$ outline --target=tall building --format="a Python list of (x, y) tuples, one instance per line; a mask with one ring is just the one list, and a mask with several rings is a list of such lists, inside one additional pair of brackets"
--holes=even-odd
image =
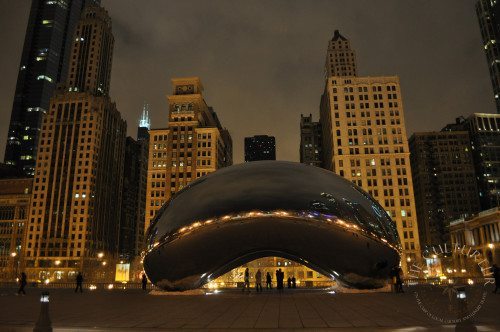
[(2, 164), (0, 166), (0, 280), (6, 280), (13, 281), (20, 273), (20, 267), (23, 237), (28, 218), (29, 209), (32, 190), (33, 178), (26, 178), (24, 173), (19, 174), (19, 170)]
[(323, 167), (344, 177), (361, 187), (377, 200), (391, 217), (395, 221), (403, 249), (403, 266), (420, 257), (420, 248), (408, 146), (405, 127), (403, 106), (399, 78), (395, 76), (373, 77), (339, 76), (328, 76), (320, 105), (320, 120), (323, 136)]
[(321, 124), (318, 122), (313, 122), (311, 113), (309, 116), (301, 115), (300, 130), (301, 134), (300, 149), (300, 162), (303, 163), (316, 166), (321, 167), (322, 163), (322, 158), (321, 145), (322, 137)]
[(73, 0), (59, 1), (33, 0), (31, 7), (24, 43), (12, 109), (4, 162), (18, 167), (30, 176), (34, 176), (35, 163), (42, 118), (48, 109), (50, 99), (58, 82), (66, 80), (70, 57), (70, 52), (76, 26), (82, 9), (86, 4), (99, 3), (101, 0)]
[(449, 243), (449, 221), (476, 213), (480, 210), (478, 190), (476, 180), (469, 136), (468, 131), (442, 131), (436, 132), (415, 133), (409, 138), (410, 157), (418, 221), (420, 240), (422, 246), (435, 246), (445, 243)]
[(244, 143), (245, 158), (245, 162), (257, 161), (264, 160), (276, 160), (276, 144), (274, 136), (260, 135), (256, 135), (252, 137), (245, 137)]
[(464, 130), (468, 131), (471, 143), (472, 153), (481, 207), (481, 210), (485, 210), (499, 206), (500, 202), (500, 114), (474, 113), (466, 119), (462, 118), (457, 118), (456, 123), (447, 125), (443, 130), (450, 131)]
[(118, 242), (121, 202), (126, 124), (108, 95), (113, 41), (110, 18), (105, 9), (97, 6), (87, 6), (83, 12), (77, 27), (71, 50), (71, 58), (66, 85), (61, 85), (51, 99), (50, 106), (42, 122), (28, 227), (25, 238), (24, 255), (26, 271), (30, 280), (73, 280), (78, 270), (83, 272), (87, 280), (109, 279), (110, 262), (118, 254)]
[(350, 41), (340, 34), (339, 30), (335, 30), (334, 35), (329, 42), (325, 64), (325, 77), (336, 76), (357, 76), (357, 68), (355, 52), (350, 46)]
[[(147, 127), (141, 127), (149, 124), (149, 118), (144, 109), (138, 129), (138, 139), (136, 140), (131, 137), (126, 137), (125, 150), (125, 156), (123, 182), (122, 205), (120, 223), (119, 254), (121, 259), (125, 259), (129, 262), (140, 255), (144, 244), (144, 228), (146, 205), (147, 173), (148, 161), (149, 137)], [(145, 131), (140, 129), (146, 129)]]
[(188, 185), (192, 181), (218, 169), (232, 164), (232, 143), (230, 134), (221, 124), (213, 108), (208, 106), (202, 95), (203, 87), (198, 77), (172, 79), (173, 93), (167, 97), (169, 110), (167, 127), (149, 130), (150, 135), (147, 184), (145, 230), (147, 230), (156, 213), (175, 193)]
[(478, 0), (476, 4), (476, 11), (478, 19), (485, 53), (490, 74), (490, 78), (492, 83), (495, 101), (497, 109), (497, 113), (500, 113), (500, 45), (500, 3), (495, 0)]

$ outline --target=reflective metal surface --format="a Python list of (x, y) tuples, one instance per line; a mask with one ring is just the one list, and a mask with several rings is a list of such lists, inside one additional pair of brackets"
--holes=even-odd
[(400, 244), (395, 225), (380, 205), (366, 193), (350, 182), (327, 170), (298, 163), (278, 161), (263, 161), (240, 164), (225, 168), (194, 181), (166, 203), (158, 213), (148, 232), (148, 243), (144, 260), (144, 268), (151, 281), (165, 290), (185, 290), (197, 288), (238, 266), (260, 257), (279, 256), (294, 260), (335, 279), (347, 286), (359, 288), (375, 288), (383, 286), (391, 268), (399, 263)]

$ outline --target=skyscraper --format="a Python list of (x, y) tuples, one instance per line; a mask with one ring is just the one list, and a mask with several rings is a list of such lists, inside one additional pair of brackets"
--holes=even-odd
[(357, 76), (357, 68), (355, 52), (351, 47), (349, 40), (340, 34), (339, 30), (335, 30), (334, 35), (329, 42), (325, 64), (325, 77), (336, 76)]
[[(341, 76), (328, 76), (320, 105), (320, 120), (323, 136), (323, 167), (344, 177), (361, 187), (376, 199), (385, 209), (395, 222), (401, 240), (405, 261), (402, 267), (420, 256), (420, 249), (409, 154), (404, 121), (404, 115), (400, 85), (398, 76), (370, 77), (356, 77), (352, 71), (345, 71), (344, 62), (329, 64), (330, 50), (327, 54), (327, 72), (348, 74)], [(349, 45), (347, 40), (337, 38), (345, 45)]]
[(321, 167), (322, 163), (321, 141), (322, 139), (321, 124), (318, 122), (313, 122), (311, 113), (309, 116), (301, 115), (300, 129), (301, 133), (300, 150), (300, 162), (303, 163), (316, 166)]
[(451, 220), (476, 213), (480, 210), (478, 191), (468, 131), (442, 131), (438, 132), (414, 133), (409, 140), (410, 156), (421, 245), (436, 246), (449, 241), (448, 227)]
[(480, 200), (481, 210), (486, 210), (500, 205), (500, 114), (474, 113), (466, 119), (462, 118), (457, 118), (456, 123), (447, 125), (443, 130), (448, 131), (468, 131), (472, 150), (472, 154)]
[(121, 201), (126, 124), (108, 95), (113, 41), (110, 18), (106, 10), (97, 6), (87, 6), (83, 12), (73, 40), (70, 65), (66, 85), (60, 85), (51, 100), (49, 109), (42, 122), (28, 227), (23, 250), (28, 279), (73, 280), (77, 271), (83, 271), (88, 280), (105, 279), (111, 277), (108, 269), (118, 252), (118, 241)]
[(276, 160), (276, 144), (274, 136), (260, 135), (256, 135), (252, 137), (245, 137), (244, 143), (245, 158), (245, 162), (257, 161), (264, 160)]
[(485, 53), (490, 74), (490, 78), (492, 83), (494, 96), (497, 109), (497, 113), (500, 113), (500, 31), (500, 2), (493, 0), (478, 0), (476, 4), (476, 11), (479, 23)]
[(79, 19), (82, 8), (87, 4), (97, 3), (101, 0), (79, 0), (55, 1), (33, 0), (30, 13), (22, 54), (11, 116), (5, 155), (5, 162), (16, 166), (24, 170), (27, 175), (33, 176), (42, 117), (48, 111), (49, 103), (57, 83), (66, 79), (70, 57), (70, 52), (76, 25)]
[(201, 177), (218, 169), (232, 164), (232, 141), (228, 131), (221, 124), (213, 108), (208, 106), (202, 95), (203, 87), (198, 77), (172, 78), (173, 94), (168, 96), (168, 127), (150, 130), (146, 207), (145, 230), (147, 230), (157, 211), (177, 192), (196, 179)]

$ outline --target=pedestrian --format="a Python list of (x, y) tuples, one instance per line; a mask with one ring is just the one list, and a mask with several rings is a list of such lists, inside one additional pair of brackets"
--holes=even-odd
[(287, 282), (288, 289), (291, 289), (292, 287), (292, 281), (291, 277), (288, 277)]
[(283, 285), (284, 278), (284, 274), (281, 270), (281, 268), (276, 271), (277, 284), (277, 288), (280, 293), (284, 290), (283, 289), (284, 283)]
[(78, 272), (76, 279), (76, 283), (75, 294), (78, 290), (79, 288), (81, 294), (82, 293), (83, 293), (82, 285), (83, 283), (83, 277), (81, 273), (82, 272)]
[(497, 293), (497, 291), (500, 286), (500, 268), (495, 264), (494, 263), (492, 267), (493, 269), (493, 277), (495, 281), (495, 288), (493, 292), (493, 293)]
[(145, 273), (143, 273), (142, 276), (142, 290), (146, 290), (147, 288), (147, 278)]
[(245, 291), (245, 289), (247, 289), (249, 293), (250, 291), (249, 273), (249, 269), (247, 268), (246, 267), (244, 274), (244, 281), (243, 290), (241, 291)]
[(396, 292), (400, 293), (404, 293), (403, 286), (403, 282), (402, 278), (403, 272), (401, 268), (402, 267), (397, 267), (396, 272), (396, 276), (395, 274), (396, 280)]
[(24, 289), (27, 284), (27, 277), (25, 273), (23, 272), (22, 271), (21, 276), (19, 282), (19, 286), (20, 286), (18, 291), (17, 294), (21, 294), (26, 295), (26, 293)]
[(294, 288), (295, 290), (296, 286), (296, 279), (293, 275), (292, 278), (292, 288)]
[(270, 273), (268, 271), (266, 274), (266, 288), (268, 289), (272, 289), (272, 277)]
[(262, 275), (260, 269), (258, 269), (256, 273), (255, 278), (256, 291), (259, 292), (259, 291), (262, 292), (262, 284), (261, 286), (262, 280)]

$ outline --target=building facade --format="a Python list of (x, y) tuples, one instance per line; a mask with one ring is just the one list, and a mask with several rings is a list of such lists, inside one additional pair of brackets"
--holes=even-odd
[(26, 224), (27, 224), (32, 190), (33, 179), (21, 177), (10, 172), (5, 173), (0, 169), (0, 280), (4, 280), (13, 281), (19, 276), (21, 259), (23, 238)]
[(122, 187), (126, 125), (108, 94), (113, 40), (110, 17), (104, 8), (89, 5), (84, 11), (78, 24), (72, 47), (70, 66), (66, 85), (61, 85), (51, 99), (50, 106), (42, 122), (30, 211), (23, 251), (26, 271), (30, 280), (73, 280), (78, 271), (82, 271), (87, 280), (110, 280), (111, 261), (117, 256), (120, 215)]
[(313, 122), (311, 113), (309, 116), (301, 115), (300, 130), (301, 135), (300, 148), (300, 162), (303, 163), (316, 166), (321, 167), (322, 163), (322, 150), (321, 152), (322, 144), (322, 133), (321, 124), (318, 122)]
[(500, 3), (495, 0), (478, 0), (476, 4), (476, 13), (478, 18), (483, 44), (485, 54), (492, 84), (495, 101), (497, 109), (497, 113), (500, 113), (500, 31)]
[(443, 130), (448, 131), (468, 131), (471, 143), (473, 162), (475, 167), (475, 171), (481, 207), (481, 210), (487, 210), (499, 206), (500, 202), (500, 114), (475, 113), (466, 118), (457, 118), (456, 123), (447, 125)]
[(189, 78), (178, 78), (172, 79), (173, 93), (167, 97), (169, 110), (168, 117), (168, 124), (167, 128), (151, 129), (150, 132), (146, 203), (145, 230), (146, 232), (157, 211), (177, 192), (196, 179), (201, 177), (218, 169), (232, 164), (232, 144), (231, 137), (227, 129), (223, 128), (213, 108), (208, 106), (202, 95), (203, 87), (198, 76)]
[[(496, 207), (491, 209), (483, 211), (475, 215), (455, 220), (450, 223), (450, 230), (452, 247), (463, 247), (472, 248), (473, 253), (476, 249), (482, 258), (486, 258), (490, 266), (494, 264), (500, 265), (500, 209)], [(460, 264), (463, 268), (467, 263), (463, 258), (459, 256)], [(473, 263), (477, 266), (477, 261)]]
[[(420, 257), (420, 248), (409, 153), (405, 127), (404, 112), (400, 85), (398, 76), (369, 77), (347, 76), (328, 76), (320, 105), (320, 121), (322, 126), (323, 144), (323, 167), (340, 175), (361, 187), (380, 203), (396, 224), (403, 249), (403, 270), (411, 262)], [(343, 65), (339, 63), (340, 68), (341, 73)], [(327, 64), (329, 55), (327, 52)]]
[(101, 2), (97, 0), (82, 0), (56, 1), (34, 0), (32, 2), (17, 81), (12, 110), (5, 154), (5, 162), (18, 167), (30, 176), (34, 175), (36, 156), (42, 117), (48, 110), (50, 99), (58, 83), (66, 78), (70, 57), (70, 52), (76, 25), (79, 19), (82, 8), (86, 5)]
[(276, 160), (276, 142), (274, 136), (260, 135), (256, 135), (252, 137), (245, 137), (244, 144), (245, 158), (245, 162), (257, 161), (264, 160)]
[(339, 30), (335, 30), (334, 35), (330, 41), (327, 50), (327, 55), (325, 63), (325, 77), (336, 76), (357, 76), (357, 65), (355, 51), (351, 48), (349, 40), (340, 34)]
[(479, 197), (469, 136), (468, 131), (443, 131), (441, 132), (433, 132), (415, 133), (409, 138), (410, 157), (420, 238), (421, 246), (437, 246), (443, 243), (449, 243), (449, 222), (458, 218), (471, 215), (480, 211)]

